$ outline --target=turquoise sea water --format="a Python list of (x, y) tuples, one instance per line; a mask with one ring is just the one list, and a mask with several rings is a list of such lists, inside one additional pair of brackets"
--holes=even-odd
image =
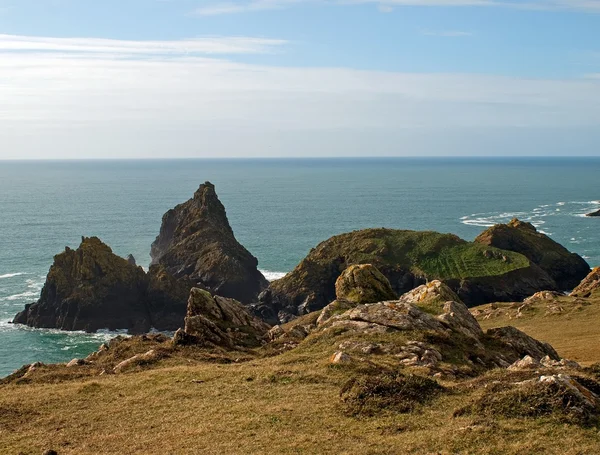
[(600, 159), (405, 159), (208, 160), (144, 161), (0, 162), (0, 377), (26, 363), (67, 361), (91, 353), (101, 342), (115, 334), (86, 334), (30, 329), (8, 324), (9, 320), (29, 302), (36, 300), (53, 257), (67, 246), (77, 247), (82, 236), (98, 235), (123, 257), (132, 252), (140, 265), (148, 266), (150, 246), (159, 230), (162, 213), (189, 198), (201, 183), (210, 179), (215, 185), (237, 237), (259, 260), (260, 268), (270, 277), (289, 271), (318, 243), (335, 234), (365, 227), (383, 227), (450, 232), (471, 240), (487, 226), (516, 217), (532, 222), (555, 239), (586, 258), (591, 265), (600, 265), (600, 219), (585, 218), (581, 215), (600, 207)]

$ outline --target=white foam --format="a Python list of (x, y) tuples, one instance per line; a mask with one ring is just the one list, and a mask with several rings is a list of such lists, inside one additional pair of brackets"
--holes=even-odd
[(35, 297), (36, 297), (40, 294), (37, 292), (32, 291), (28, 291), (20, 294), (16, 294), (3, 298), (3, 300), (11, 301), (25, 299)]
[(285, 272), (276, 272), (265, 270), (261, 270), (261, 272), (265, 277), (268, 281), (272, 281), (280, 279), (284, 277), (287, 273)]
[(13, 277), (24, 275), (26, 273), (20, 272), (16, 272), (18, 273), (12, 273), (1, 275), (0, 274), (0, 279), (12, 278)]

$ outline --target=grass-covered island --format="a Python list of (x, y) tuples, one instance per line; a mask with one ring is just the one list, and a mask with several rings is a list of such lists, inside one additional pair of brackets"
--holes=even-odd
[[(581, 259), (525, 223), (515, 221), (485, 232), (473, 243), (452, 235), (387, 229), (372, 229), (339, 235), (320, 244), (285, 278), (268, 284), (257, 269), (255, 259), (236, 240), (212, 185), (205, 183), (191, 200), (167, 213), (153, 250), (153, 265), (148, 273), (116, 255), (97, 238), (84, 238), (80, 247), (56, 256), (40, 299), (15, 317), (15, 322), (36, 327), (95, 330), (101, 325), (127, 329), (134, 335), (117, 337), (86, 358), (63, 364), (28, 364), (0, 382), (0, 454), (60, 454), (399, 454), (591, 454), (600, 452), (600, 274)], [(143, 333), (161, 323), (178, 329), (173, 336)], [(564, 293), (572, 283), (579, 283), (569, 296)]]

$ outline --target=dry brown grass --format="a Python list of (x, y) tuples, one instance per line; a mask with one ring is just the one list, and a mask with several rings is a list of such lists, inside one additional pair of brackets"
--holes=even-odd
[[(157, 363), (138, 367), (122, 375), (99, 374), (100, 368), (110, 368), (119, 359), (154, 347), (155, 340), (135, 341), (121, 345), (95, 367), (46, 367), (32, 378), (0, 385), (0, 455), (39, 454), (51, 447), (61, 455), (104, 454), (310, 454), (546, 454), (574, 455), (600, 453), (600, 428), (567, 424), (550, 417), (524, 418), (459, 412), (483, 397), (489, 385), (505, 374), (498, 370), (481, 378), (441, 381), (444, 391), (431, 400), (418, 400), (405, 414), (392, 407), (368, 416), (348, 413), (339, 393), (351, 378), (380, 375), (382, 368), (369, 363), (333, 366), (327, 360), (342, 338), (308, 340), (296, 349), (277, 355), (269, 351), (264, 355), (204, 351), (187, 348), (172, 351), (165, 342), (159, 346), (166, 354)], [(534, 306), (517, 320), (502, 315), (482, 322), (486, 328), (510, 324), (555, 345), (561, 354), (584, 363), (599, 362), (600, 305), (580, 305), (566, 300), (561, 304), (568, 309), (559, 315), (545, 316), (545, 306)], [(392, 366), (391, 359), (380, 358), (378, 365)]]
[[(563, 357), (574, 360), (585, 365), (600, 362), (600, 302), (600, 298), (586, 300), (567, 297), (560, 297), (556, 303), (563, 311), (557, 314), (548, 314), (548, 302), (537, 302), (529, 309), (522, 312), (523, 317), (515, 318), (515, 310), (510, 308), (511, 304), (501, 303), (495, 304), (503, 315), (486, 319), (478, 317), (481, 326), (486, 329), (511, 325), (525, 332), (535, 338), (550, 343), (558, 352)], [(480, 308), (487, 309), (490, 305), (486, 305)]]

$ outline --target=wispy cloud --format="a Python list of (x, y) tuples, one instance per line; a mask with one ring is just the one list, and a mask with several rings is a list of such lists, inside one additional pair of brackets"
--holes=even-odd
[(302, 3), (314, 3), (346, 5), (372, 3), (378, 5), (379, 11), (386, 13), (392, 12), (395, 8), (404, 6), (423, 7), (495, 7), (528, 10), (553, 11), (561, 11), (565, 10), (596, 13), (600, 13), (600, 0), (251, 0), (249, 1), (234, 1), (210, 4), (197, 9), (191, 14), (199, 16), (207, 16), (283, 9)]
[[(44, 46), (18, 51), (6, 42), (0, 53), (0, 124), (0, 157), (163, 156), (255, 156), (312, 153), (362, 153), (366, 150), (395, 153), (404, 147), (414, 153), (416, 141), (427, 141), (429, 153), (435, 152), (432, 138), (446, 138), (445, 132), (452, 131), (459, 150), (464, 141), (478, 136), (485, 151), (508, 131), (541, 131), (540, 138), (548, 144), (548, 136), (557, 130), (572, 131), (570, 138), (577, 138), (581, 129), (600, 130), (600, 79), (563, 80), (528, 79), (470, 74), (439, 74), (363, 71), (341, 68), (275, 67), (245, 64), (208, 56), (147, 54), (147, 46), (136, 45), (138, 58), (114, 58), (104, 45), (80, 40), (78, 44)], [(130, 42), (115, 41), (109, 51), (132, 52)], [(492, 137), (482, 131), (503, 131)], [(88, 46), (101, 51), (81, 51)], [(443, 139), (436, 146), (447, 147)]]
[(286, 44), (285, 40), (244, 37), (205, 37), (201, 38), (167, 41), (139, 41), (85, 38), (63, 38), (41, 37), (10, 35), (0, 35), (0, 52), (38, 51), (43, 52), (76, 52), (86, 54), (143, 55), (206, 55), (221, 54), (225, 55), (269, 53)]

